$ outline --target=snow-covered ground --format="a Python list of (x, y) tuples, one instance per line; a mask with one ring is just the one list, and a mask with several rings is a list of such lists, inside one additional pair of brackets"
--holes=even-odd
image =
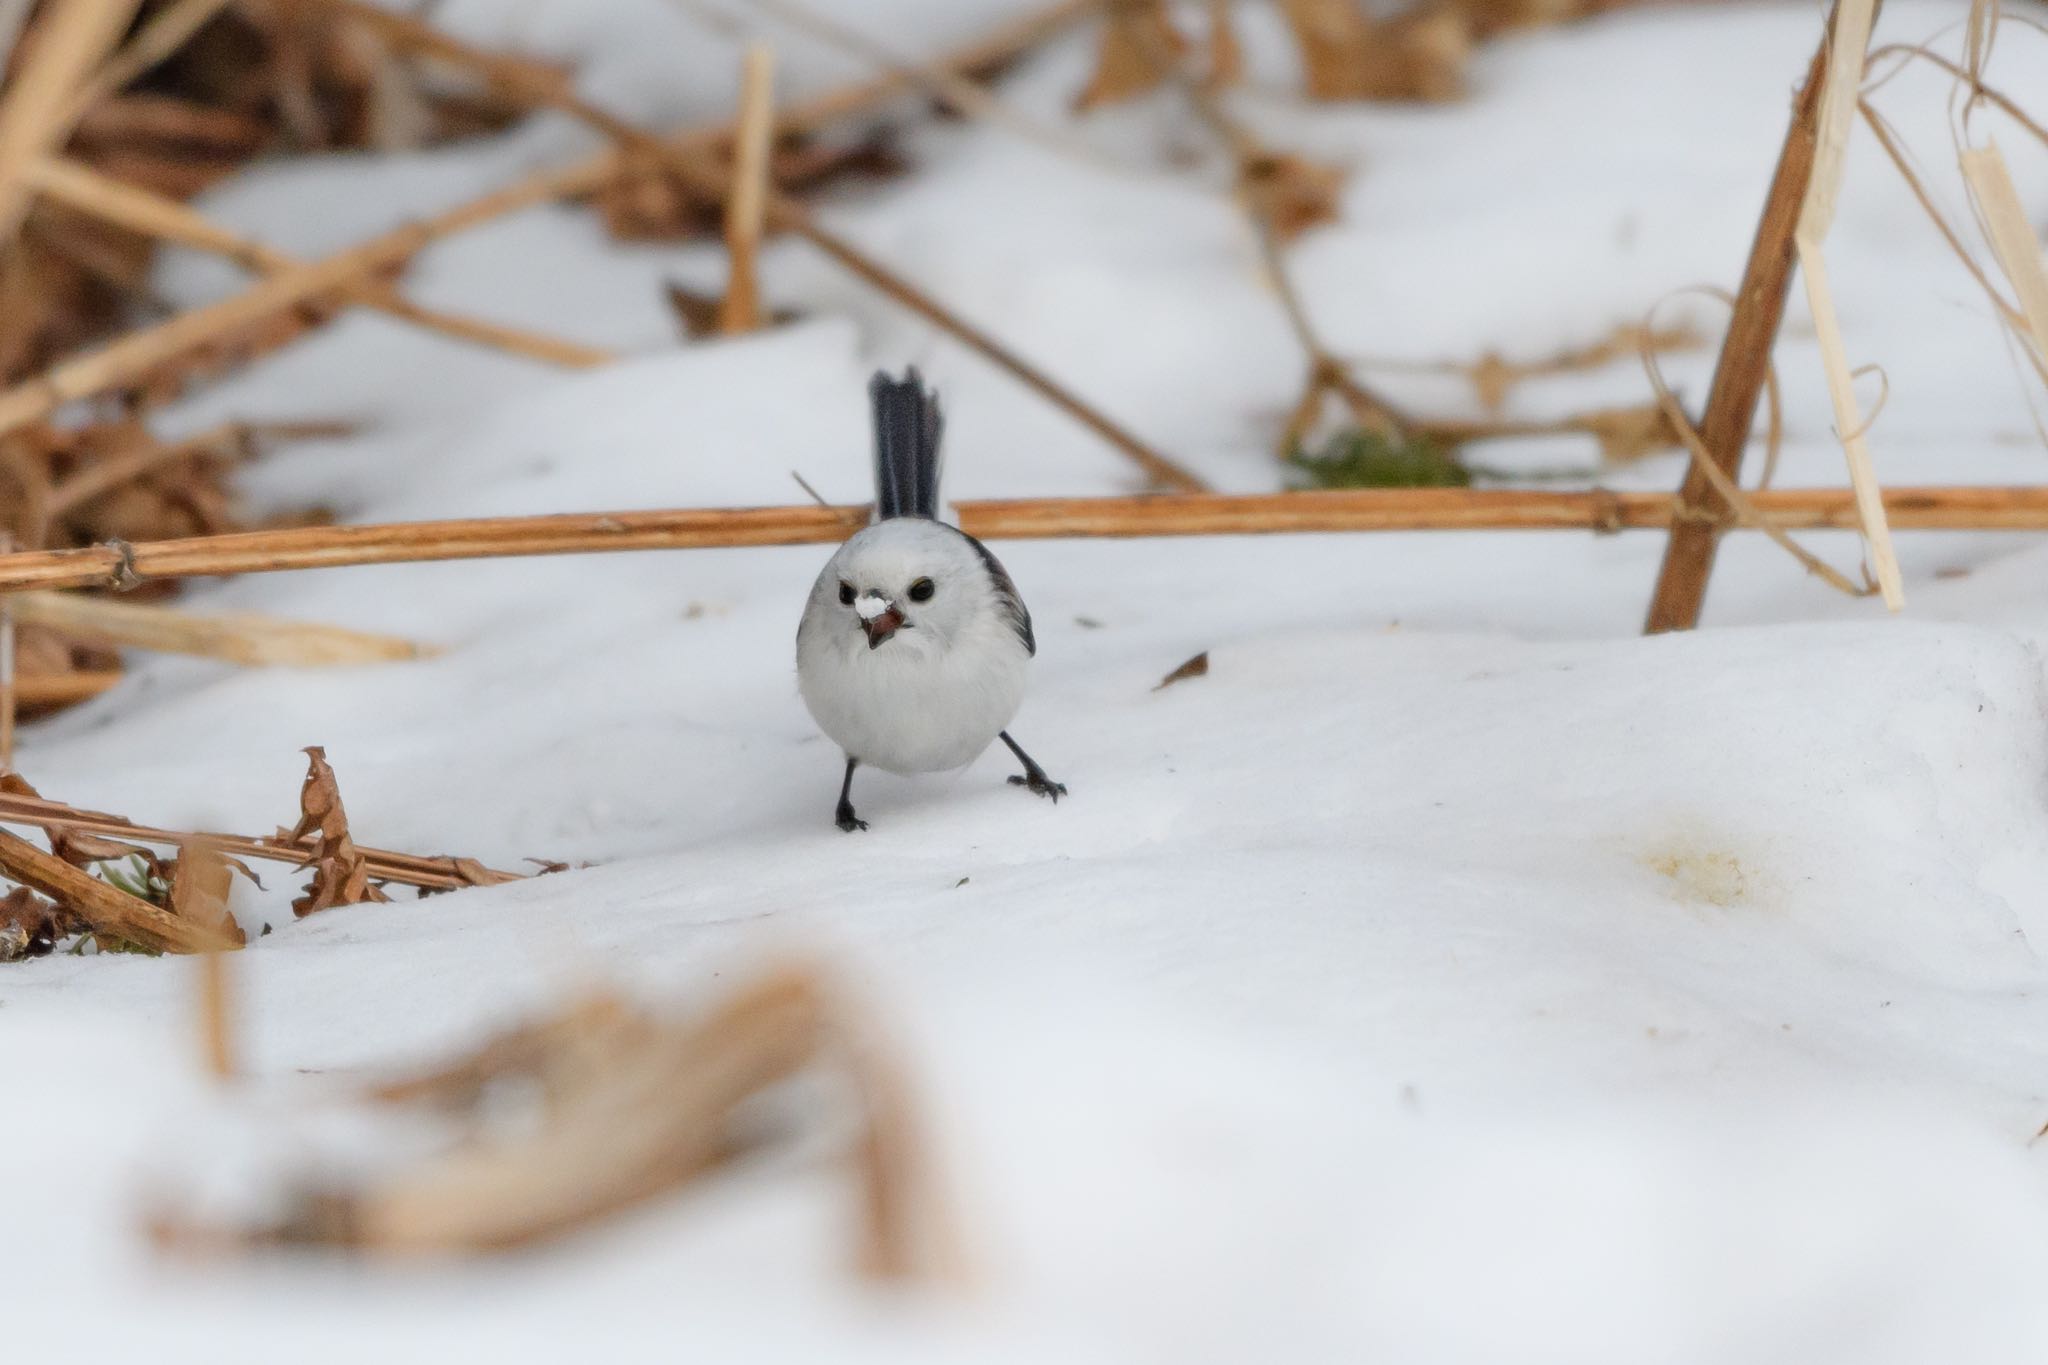
[[(291, 815), (305, 744), (326, 745), (362, 841), (514, 865), (529, 854), (592, 864), (552, 878), (293, 921), (281, 894), (237, 900), (244, 922), (277, 926), (238, 960), (254, 1093), (223, 1102), (196, 1075), (189, 962), (59, 956), (0, 974), (9, 1178), (0, 1213), (9, 1359), (597, 1360), (1763, 1362), (2040, 1361), (2048, 1348), (2048, 904), (2048, 545), (2039, 536), (1904, 534), (1905, 618), (1834, 595), (1758, 538), (1730, 539), (1701, 634), (1636, 639), (1662, 538), (1545, 533), (1018, 544), (999, 548), (1034, 609), (1042, 648), (1018, 736), (1073, 793), (1056, 807), (1007, 788), (999, 752), (952, 779), (862, 778), (863, 836), (831, 826), (839, 760), (796, 699), (791, 637), (819, 547), (340, 570), (197, 586), (187, 600), (404, 634), (443, 646), (434, 660), (346, 671), (254, 671), (151, 657), (107, 698), (28, 731), (21, 766), (46, 794), (168, 825), (265, 830)], [(754, 962), (794, 953), (833, 963), (888, 1022), (934, 1128), (979, 1276), (968, 1299), (877, 1298), (844, 1273), (844, 1197), (830, 1173), (783, 1166), (741, 1175), (542, 1253), (400, 1273), (303, 1257), (196, 1267), (156, 1258), (137, 1229), (140, 1208), (237, 1149), (290, 1158), (301, 1078), (438, 1055), (599, 977), (687, 1006)], [(792, 501), (794, 468), (835, 499), (866, 498), (866, 373), (915, 360), (945, 392), (954, 497), (1122, 492), (1134, 475), (1113, 451), (794, 244), (769, 252), (767, 292), (812, 318), (758, 338), (676, 346), (661, 282), (717, 283), (716, 249), (611, 245), (586, 211), (549, 206), (436, 248), (410, 277), (419, 299), (630, 352), (584, 375), (530, 366), (358, 314), (182, 406), (169, 419), (353, 417), (361, 435), (294, 446), (248, 471), (257, 504), (327, 502), (357, 520)], [(1416, 361), (1588, 343), (1685, 285), (1733, 282), (1820, 14), (1812, 5), (1638, 12), (1489, 45), (1463, 106), (1299, 108), (1271, 17), (1244, 15), (1262, 92), (1244, 107), (1273, 141), (1352, 166), (1343, 218), (1293, 253), (1319, 324), (1345, 353)], [(1152, 103), (1067, 120), (1090, 53), (1074, 40), (1012, 75), (1003, 98), (1143, 171), (1078, 164), (988, 126), (924, 125), (906, 142), (914, 174), (834, 201), (828, 219), (1226, 489), (1277, 487), (1269, 446), (1301, 371), (1244, 229), (1185, 119)], [(1891, 395), (1872, 442), (1887, 482), (2040, 482), (2048, 456), (1984, 301), (1867, 140), (1858, 144), (1830, 253), (1852, 359), (1885, 364)], [(542, 120), (486, 146), (272, 166), (221, 189), (206, 207), (287, 250), (317, 253), (588, 147), (576, 130)], [(441, 11), (478, 40), (582, 59), (589, 92), (650, 123), (707, 117), (730, 103), (734, 49), (656, 0), (473, 2)], [(1797, 302), (1785, 345), (1788, 486), (1842, 480), (1810, 328)], [(930, 55), (1014, 5), (849, 0), (835, 10)], [(1910, 72), (1877, 97), (1931, 167), (1947, 163), (1945, 84)], [(1626, 365), (1519, 391), (1511, 411), (1539, 416), (1644, 397)], [(2015, 94), (2048, 90), (2048, 41), (2010, 24), (1996, 71)], [(1880, 37), (1915, 40), (1960, 17), (1960, 5), (1893, 4)], [(2004, 136), (2036, 221), (2048, 214), (2048, 154)], [(1462, 384), (1384, 375), (1411, 406), (1468, 411)], [(215, 265), (172, 261), (164, 289), (196, 303), (229, 283)], [(1613, 487), (1672, 488), (1682, 465), (1670, 455), (1599, 475)], [(788, 37), (796, 93), (854, 74)], [(1488, 460), (1589, 461), (1579, 446), (1531, 443)], [(1161, 675), (1206, 648), (1209, 675), (1155, 693)], [(1706, 352), (1666, 360), (1675, 383), (1702, 390)], [(1854, 541), (1817, 535), (1815, 548), (1852, 567)]]

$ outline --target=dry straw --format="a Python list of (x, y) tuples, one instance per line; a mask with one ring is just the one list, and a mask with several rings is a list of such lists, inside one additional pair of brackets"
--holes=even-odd
[(736, 129), (733, 178), (726, 204), (724, 228), (729, 264), (728, 285), (718, 313), (720, 330), (730, 335), (757, 330), (762, 321), (758, 260), (770, 179), (774, 115), (773, 92), (774, 52), (765, 44), (753, 44), (744, 55)]
[(1793, 237), (1814, 321), (1835, 418), (1879, 590), (1888, 609), (1898, 611), (1904, 604), (1903, 583), (1867, 441), (1868, 423), (1861, 413), (1827, 273), (1824, 242), (1835, 216), (1877, 0), (1837, 0), (1820, 104), (1815, 124), (1814, 165)]
[(323, 667), (406, 660), (427, 656), (434, 652), (409, 640), (246, 613), (202, 615), (154, 604), (135, 604), (54, 591), (11, 594), (6, 600), (16, 622), (53, 628), (75, 642), (220, 659), (247, 666)]
[(70, 103), (74, 91), (121, 37), (139, 5), (139, 0), (71, 0), (50, 7), (25, 61), (10, 81), (4, 99), (0, 99), (0, 242), (11, 241), (26, 216), (33, 197), (26, 173), (39, 158), (65, 141), (83, 110)]
[(2025, 329), (2025, 342), (2033, 348), (2037, 365), (2048, 366), (2048, 266), (2044, 266), (2042, 249), (2019, 199), (2010, 171), (1995, 141), (1988, 141), (1984, 147), (1966, 150), (1960, 163), (1999, 263), (2015, 289)]

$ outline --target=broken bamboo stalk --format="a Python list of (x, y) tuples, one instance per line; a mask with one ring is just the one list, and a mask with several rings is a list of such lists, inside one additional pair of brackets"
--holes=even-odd
[[(831, 543), (843, 540), (864, 507), (791, 506), (588, 513), (286, 529), (0, 555), (0, 592), (70, 588), (120, 588), (167, 578), (234, 575), (347, 566), (565, 554)], [(1415, 488), (1239, 495), (1205, 494), (965, 502), (956, 505), (961, 528), (983, 539), (1119, 538), (1436, 530), (1668, 530), (1692, 517), (1668, 494), (1509, 489)], [(1889, 519), (1900, 529), (2048, 530), (2048, 487), (1897, 487), (1884, 493)], [(1848, 489), (1773, 489), (1750, 495), (1759, 513), (1787, 530), (1861, 529), (1853, 494)]]
[[(1782, 322), (1796, 255), (1793, 240), (1812, 176), (1820, 101), (1825, 82), (1833, 14), (1812, 59), (1794, 108), (1722, 345), (1699, 429), (1704, 445), (1721, 471), (1738, 484), (1747, 441), (1766, 382), (1772, 350)], [(1679, 504), (1699, 514), (1674, 523), (1646, 621), (1646, 634), (1693, 628), (1698, 622), (1720, 537), (1730, 523), (1732, 511), (1700, 470), (1689, 465), (1678, 496)]]

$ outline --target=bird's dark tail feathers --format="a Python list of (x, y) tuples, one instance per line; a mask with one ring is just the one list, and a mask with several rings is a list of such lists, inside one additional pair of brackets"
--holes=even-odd
[(900, 381), (883, 372), (876, 372), (870, 383), (875, 433), (876, 519), (909, 516), (937, 518), (939, 512), (940, 446), (943, 422), (937, 396), (925, 387), (917, 370), (911, 366)]

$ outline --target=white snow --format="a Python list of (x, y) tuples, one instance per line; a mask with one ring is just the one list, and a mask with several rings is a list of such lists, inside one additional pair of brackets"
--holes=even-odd
[(856, 612), (863, 620), (870, 621), (883, 614), (889, 609), (889, 604), (877, 595), (867, 594), (856, 599), (854, 606)]
[[(196, 1074), (188, 962), (60, 956), (0, 972), (10, 1182), (0, 1205), (9, 1358), (40, 1361), (728, 1359), (813, 1361), (2038, 1362), (2048, 1349), (2048, 903), (2048, 545), (2041, 536), (1901, 533), (1905, 617), (1835, 596), (1758, 537), (1728, 540), (1701, 634), (1637, 639), (1662, 538), (1496, 533), (998, 545), (1033, 608), (1041, 649), (1017, 737), (1073, 794), (1056, 806), (1008, 788), (1000, 749), (955, 779), (863, 775), (864, 835), (832, 827), (839, 761), (795, 696), (792, 634), (823, 547), (344, 569), (198, 585), (186, 600), (410, 635), (444, 647), (436, 659), (347, 671), (257, 671), (147, 657), (112, 695), (26, 732), (21, 766), (46, 794), (162, 824), (265, 831), (291, 815), (306, 744), (325, 744), (362, 842), (515, 865), (529, 855), (592, 865), (517, 885), (291, 919), (284, 890), (237, 900), (244, 922), (276, 926), (237, 960), (254, 1080), (223, 1097)], [(258, 506), (325, 501), (353, 520), (796, 501), (795, 468), (836, 501), (868, 498), (864, 380), (874, 366), (916, 361), (946, 395), (950, 497), (1124, 492), (1135, 477), (1113, 450), (793, 244), (769, 251), (767, 293), (812, 320), (744, 341), (675, 345), (659, 286), (719, 280), (715, 247), (612, 246), (584, 210), (550, 206), (435, 248), (407, 280), (419, 299), (630, 352), (597, 372), (557, 373), (357, 314), (180, 406), (166, 426), (269, 417), (367, 419), (361, 435), (297, 444), (247, 471)], [(833, 1170), (772, 1163), (543, 1252), (472, 1264), (379, 1268), (302, 1255), (197, 1266), (156, 1257), (139, 1230), (152, 1199), (258, 1197), (267, 1168), (323, 1150), (298, 1111), (356, 1072), (439, 1055), (599, 978), (687, 1009), (760, 961), (792, 953), (842, 970), (901, 1047), (971, 1241), (979, 1288), (964, 1300), (875, 1296), (845, 1273), (846, 1195)], [(1294, 252), (1318, 322), (1346, 353), (1418, 361), (1588, 343), (1688, 284), (1734, 281), (1819, 14), (1810, 5), (1630, 13), (1489, 45), (1461, 107), (1299, 109), (1268, 15), (1243, 15), (1265, 89), (1247, 105), (1272, 140), (1353, 165), (1343, 220)], [(1225, 488), (1278, 487), (1267, 443), (1296, 394), (1302, 367), (1214, 167), (1173, 168), (1201, 140), (1160, 105), (1064, 120), (1089, 52), (1075, 40), (1015, 72), (1004, 98), (1155, 174), (1079, 166), (993, 127), (927, 125), (907, 140), (915, 174), (834, 201), (829, 220)], [(2040, 482), (2048, 460), (1985, 303), (1885, 165), (1859, 142), (1830, 255), (1852, 357), (1885, 364), (1892, 396), (1871, 440), (1887, 482)], [(543, 121), (493, 142), (409, 157), (311, 159), (249, 173), (206, 207), (296, 253), (326, 250), (588, 147), (575, 131)], [(733, 50), (662, 1), (474, 0), (435, 13), (477, 39), (579, 61), (585, 89), (649, 123), (705, 116), (729, 104)], [(1816, 350), (1796, 295), (1785, 343), (1786, 486), (1842, 481)], [(890, 42), (915, 55), (971, 36), (1005, 5), (890, 0)], [(1876, 96), (1929, 165), (1948, 148), (1943, 82), (1910, 72)], [(1627, 364), (1519, 391), (1510, 411), (1537, 416), (1644, 396)], [(2048, 90), (2048, 45), (2008, 24), (1997, 69), (2013, 92)], [(1456, 381), (1387, 371), (1381, 381), (1413, 407), (1468, 410)], [(1881, 37), (1917, 39), (1958, 16), (1955, 6), (1887, 5)], [(2006, 136), (2034, 217), (2048, 215), (2048, 155)], [(182, 260), (161, 281), (183, 303), (214, 297), (231, 276)], [(1683, 466), (1667, 455), (1599, 475), (1612, 487), (1670, 489)], [(1544, 466), (1589, 461), (1578, 445), (1529, 442), (1484, 458)], [(850, 75), (789, 39), (793, 89)], [(1672, 381), (1698, 394), (1712, 363), (1708, 351), (1667, 358)], [(1154, 692), (1166, 671), (1205, 649), (1209, 674)], [(1853, 566), (1850, 537), (1810, 536), (1818, 551)]]

